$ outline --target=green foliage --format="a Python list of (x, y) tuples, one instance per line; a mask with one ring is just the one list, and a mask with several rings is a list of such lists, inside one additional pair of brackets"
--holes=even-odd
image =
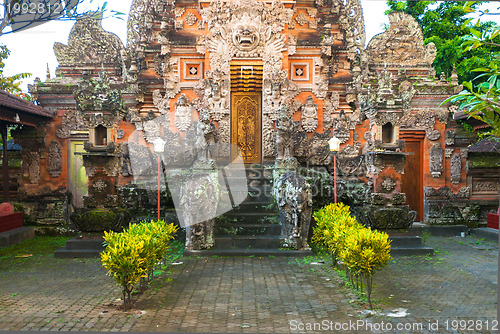
[(126, 231), (120, 233), (110, 232), (104, 232), (104, 237), (106, 248), (100, 255), (102, 264), (108, 271), (108, 275), (113, 278), (116, 282), (122, 286), (124, 305), (127, 308), (131, 306), (130, 296), (136, 284), (143, 278), (154, 277), (155, 267), (162, 259), (165, 263), (165, 256), (170, 248), (169, 244), (178, 228), (172, 224), (167, 224), (162, 220), (160, 221), (144, 222), (134, 225), (131, 223)]
[(31, 100), (28, 94), (23, 93), (20, 87), (22, 82), (18, 80), (21, 80), (30, 77), (32, 73), (21, 73), (11, 76), (5, 76), (4, 73), (5, 61), (10, 54), (10, 50), (4, 45), (0, 45), (0, 89), (28, 100)]
[[(491, 45), (481, 44), (474, 48), (466, 49), (461, 48), (463, 40), (467, 36), (473, 35), (474, 31), (480, 34), (485, 34), (496, 25), (490, 22), (477, 23), (473, 25), (467, 15), (477, 9), (481, 2), (441, 1), (397, 1), (389, 0), (387, 3), (390, 8), (387, 12), (400, 11), (409, 14), (416, 19), (422, 29), (425, 44), (432, 42), (436, 45), (437, 52), (433, 65), (439, 78), (441, 71), (449, 77), (455, 65), (459, 82), (472, 80), (474, 76), (471, 70), (478, 67), (485, 67), (492, 60), (491, 55), (495, 47)], [(498, 42), (499, 35), (491, 35)]]
[(330, 204), (315, 212), (313, 216), (317, 223), (313, 231), (311, 242), (317, 246), (328, 249), (331, 252), (334, 265), (339, 258), (343, 263), (349, 276), (356, 281), (356, 286), (359, 287), (361, 281), (361, 288), (363, 280), (366, 284), (367, 298), (371, 308), (372, 275), (377, 271), (381, 269), (388, 264), (391, 259), (390, 252), (390, 242), (386, 233), (369, 229), (358, 223), (355, 218), (351, 216), (350, 208), (342, 203), (337, 204)]
[(470, 34), (463, 37), (461, 47), (464, 50), (476, 50), (488, 47), (492, 50), (487, 58), (491, 60), (484, 66), (480, 66), (470, 69), (471, 74), (476, 75), (472, 80), (463, 83), (465, 90), (443, 101), (442, 105), (449, 102), (458, 104), (469, 116), (488, 124), (492, 129), (485, 134), (500, 137), (500, 70), (498, 64), (500, 57), (500, 26), (496, 25), (482, 32), (475, 28), (481, 25), (477, 22), (474, 28), (470, 28)]

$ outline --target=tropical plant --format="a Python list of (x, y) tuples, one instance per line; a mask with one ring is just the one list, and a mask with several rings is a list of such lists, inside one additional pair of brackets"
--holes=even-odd
[(10, 54), (10, 50), (4, 45), (0, 45), (0, 90), (3, 90), (18, 96), (29, 100), (29, 96), (22, 92), (20, 86), (22, 82), (18, 80), (26, 79), (31, 76), (31, 73), (22, 73), (16, 74), (12, 76), (5, 76), (4, 73), (5, 61)]
[(491, 60), (491, 55), (496, 46), (484, 44), (472, 49), (462, 49), (461, 45), (465, 36), (472, 35), (474, 30), (482, 34), (494, 27), (494, 22), (479, 22), (473, 25), (469, 16), (470, 13), (478, 10), (483, 2), (479, 1), (464, 2), (460, 1), (397, 1), (391, 0), (387, 2), (389, 9), (386, 13), (394, 11), (403, 11), (416, 19), (422, 29), (425, 44), (433, 42), (436, 46), (436, 57), (432, 65), (435, 69), (437, 78), (443, 72), (449, 77), (455, 66), (459, 82), (472, 80), (475, 74), (470, 72), (475, 68), (486, 67)]
[(375, 272), (387, 265), (391, 258), (390, 253), (390, 242), (386, 233), (372, 230), (358, 223), (357, 221), (351, 214), (349, 206), (340, 203), (338, 204), (330, 204), (315, 212), (313, 216), (316, 221), (316, 225), (313, 229), (312, 243), (324, 248), (331, 252), (333, 264), (342, 263), (342, 267), (350, 281), (358, 290), (363, 290), (363, 282), (365, 282), (367, 299), (371, 308), (373, 308), (371, 299), (372, 285), (372, 278)]
[[(101, 254), (102, 265), (108, 270), (108, 275), (115, 279), (116, 282), (122, 286), (124, 304), (125, 308), (131, 308), (131, 293), (138, 282), (143, 283), (145, 278), (152, 279), (155, 267), (161, 263), (166, 264), (166, 256), (169, 249), (169, 244), (178, 228), (172, 224), (167, 224), (162, 220), (159, 221), (143, 222), (136, 224), (130, 224), (127, 230), (120, 233), (110, 232), (104, 232), (104, 237), (106, 248)], [(144, 288), (142, 283), (140, 289)]]

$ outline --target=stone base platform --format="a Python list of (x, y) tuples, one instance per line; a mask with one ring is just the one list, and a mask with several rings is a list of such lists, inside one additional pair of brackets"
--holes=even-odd
[(6, 247), (17, 244), (28, 239), (35, 237), (35, 232), (33, 227), (21, 227), (17, 228), (4, 232), (0, 233), (0, 247)]
[(95, 235), (91, 236), (86, 236), (73, 238), (67, 241), (65, 247), (59, 249), (54, 252), (54, 257), (59, 258), (85, 258), (98, 257), (99, 255), (105, 248), (103, 244), (104, 240), (102, 235)]

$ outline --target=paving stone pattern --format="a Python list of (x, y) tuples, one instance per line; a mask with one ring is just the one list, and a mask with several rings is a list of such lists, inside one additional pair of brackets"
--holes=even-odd
[[(425, 327), (421, 330), (392, 330), (393, 333), (490, 333), (484, 330), (464, 331), (444, 328), (444, 321), (464, 319), (490, 321), (496, 318), (497, 246), (483, 243), (473, 238), (441, 238), (429, 237), (428, 244), (440, 251), (436, 257), (399, 257), (387, 268), (376, 275), (374, 297), (383, 312), (402, 307), (407, 308), (410, 314), (404, 318), (390, 318), (386, 316), (375, 316), (365, 319), (359, 317), (360, 306), (353, 294), (340, 284), (340, 280), (328, 265), (311, 264), (312, 258), (250, 257), (198, 257), (182, 258), (182, 264), (173, 266), (153, 282), (147, 291), (135, 297), (134, 309), (125, 312), (119, 308), (121, 293), (119, 287), (107, 276), (98, 259), (51, 259), (13, 270), (0, 262), (0, 330), (123, 331), (288, 333), (299, 326), (330, 321), (342, 324), (361, 322), (365, 326), (391, 323), (394, 327), (398, 324), (428, 323), (439, 320), (441, 325), (436, 332)], [(351, 327), (341, 333), (387, 332), (374, 327), (369, 330)]]

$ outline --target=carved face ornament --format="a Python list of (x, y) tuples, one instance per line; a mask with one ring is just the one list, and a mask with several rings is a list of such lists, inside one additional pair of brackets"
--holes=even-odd
[(255, 48), (259, 44), (260, 40), (260, 36), (256, 25), (252, 21), (247, 12), (242, 17), (240, 22), (233, 27), (233, 34), (232, 39), (234, 44), (239, 50), (244, 51), (249, 51)]

